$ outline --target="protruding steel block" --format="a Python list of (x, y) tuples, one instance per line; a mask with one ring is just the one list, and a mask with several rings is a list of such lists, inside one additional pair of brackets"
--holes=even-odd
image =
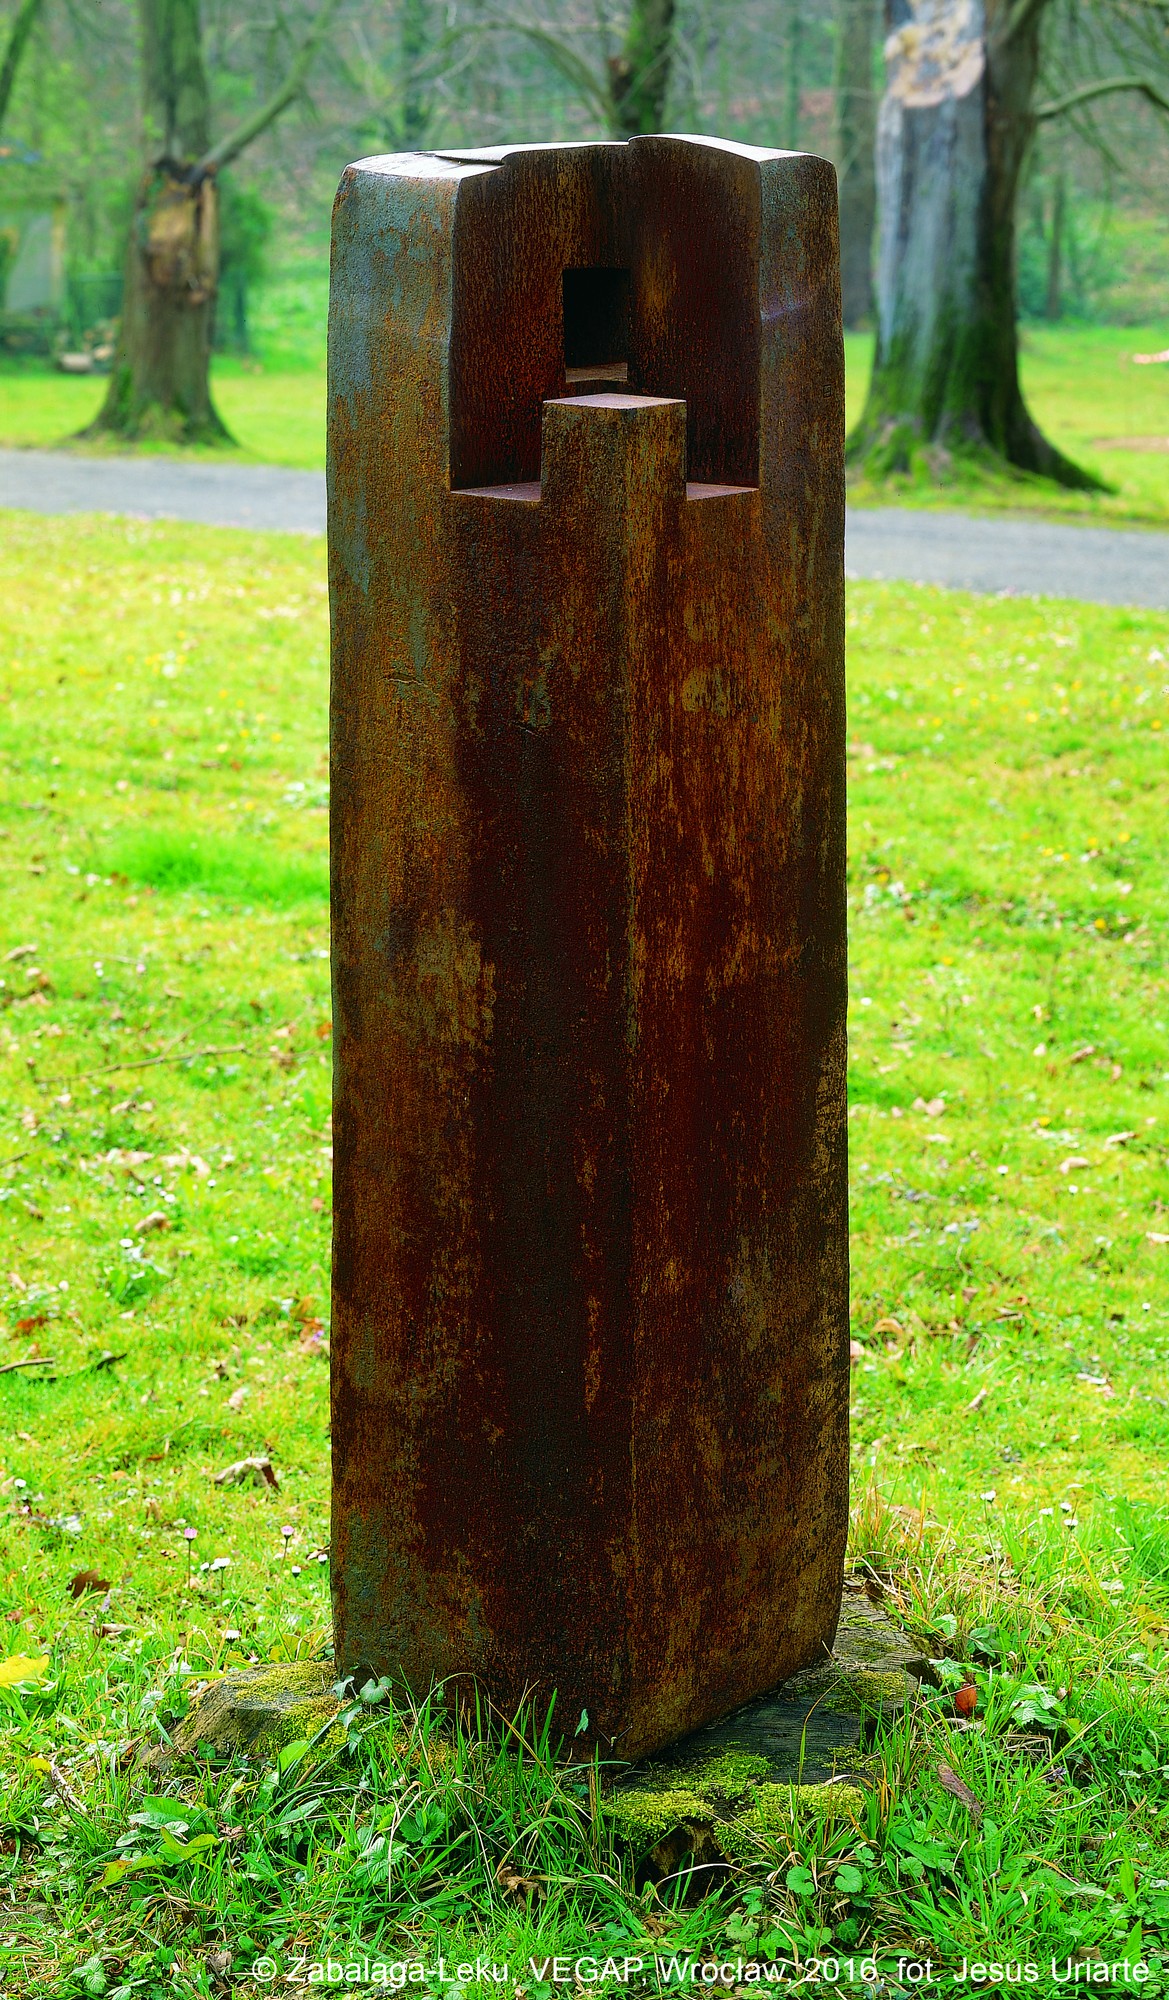
[(335, 1032), (333, 1402), (335, 1628), (340, 1669), (390, 1672), (423, 1690), (433, 1677), (472, 1676), (503, 1706), (556, 1692), (561, 1722), (635, 1757), (773, 1686), (832, 1644), (847, 1518), (847, 1431), (842, 368), (834, 171), (821, 159), (657, 137), (623, 144), (365, 160), (345, 173), (334, 216), (329, 405)]

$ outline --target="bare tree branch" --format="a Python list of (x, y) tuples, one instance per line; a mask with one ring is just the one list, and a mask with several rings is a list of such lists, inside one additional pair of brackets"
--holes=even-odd
[(24, 50), (44, 0), (22, 0), (10, 33), (0, 72), (0, 126), (2, 126)]
[(1050, 121), (1083, 104), (1105, 95), (1121, 92), (1135, 92), (1145, 96), (1148, 101), (1165, 112), (1169, 112), (1169, 97), (1148, 79), (1136, 76), (1127, 76), (1102, 80), (1080, 86), (1063, 97), (1036, 107), (1035, 118), (1040, 122)]
[(501, 20), (482, 24), (481, 32), (494, 32), (520, 36), (540, 50), (549, 62), (591, 108), (597, 111), (607, 126), (613, 127), (613, 102), (590, 67), (567, 42), (538, 25), (515, 21)]
[(322, 0), (316, 17), (279, 88), (255, 113), (205, 154), (195, 170), (198, 176), (214, 172), (229, 164), (279, 117), (300, 92), (322, 41), (338, 10), (341, 0)]
[(1002, 33), (1003, 39), (1008, 41), (1026, 30), (1046, 9), (1052, 0), (1014, 0), (1014, 4), (1006, 10)]

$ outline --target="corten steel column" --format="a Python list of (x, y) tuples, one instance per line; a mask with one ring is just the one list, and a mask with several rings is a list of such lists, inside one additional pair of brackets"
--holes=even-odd
[(333, 938), (336, 1032), (333, 1408), (335, 1632), (340, 1669), (388, 1671), (423, 1691), (434, 1677), (471, 1676), (504, 1708), (556, 1691), (560, 1721), (634, 1757), (774, 1685), (832, 1644), (846, 1528), (847, 1440), (842, 364), (834, 170), (822, 160), (694, 140), (653, 138), (622, 144), (369, 159), (345, 172), (335, 210), (330, 338), (329, 508), (332, 603)]

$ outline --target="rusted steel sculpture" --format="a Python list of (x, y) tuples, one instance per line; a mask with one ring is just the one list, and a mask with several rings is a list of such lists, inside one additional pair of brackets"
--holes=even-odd
[(847, 1477), (842, 358), (834, 170), (815, 158), (664, 136), (623, 143), (368, 159), (345, 172), (334, 215), (329, 402), (335, 1034), (333, 1412), (335, 1635), (341, 1670), (390, 1672), (423, 1691), (433, 1677), (470, 1676), (502, 1707), (556, 1693), (559, 1723), (634, 1757), (774, 1685), (832, 1644), (840, 1597)]

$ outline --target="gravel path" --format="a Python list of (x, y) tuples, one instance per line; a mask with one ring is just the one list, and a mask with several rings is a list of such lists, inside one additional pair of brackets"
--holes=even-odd
[(185, 462), (161, 456), (126, 457), (81, 455), (64, 452), (0, 449), (0, 505), (45, 513), (106, 512), (145, 518), (170, 518), (213, 525), (314, 534), (325, 532), (325, 482), (323, 473), (204, 460)]
[(894, 509), (848, 510), (846, 564), (849, 577), (901, 579), (989, 593), (1033, 594), (1169, 610), (1169, 534), (1060, 524), (1013, 515), (971, 517), (956, 513)]
[[(950, 512), (849, 509), (846, 560), (850, 577), (902, 579), (990, 593), (1039, 594), (1169, 610), (1169, 534), (1062, 525), (1015, 515), (976, 518)], [(95, 511), (311, 534), (324, 532), (325, 487), (323, 474), (268, 466), (179, 461), (163, 457), (101, 458), (46, 451), (0, 450), (0, 505), (48, 513)]]

